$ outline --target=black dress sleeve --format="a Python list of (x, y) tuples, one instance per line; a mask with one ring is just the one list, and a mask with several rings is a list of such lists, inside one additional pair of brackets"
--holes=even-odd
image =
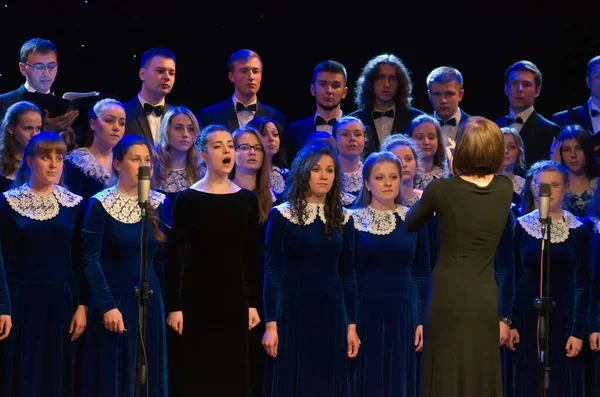
[(421, 227), (433, 216), (436, 211), (437, 191), (441, 182), (442, 184), (444, 180), (435, 180), (428, 184), (423, 193), (420, 200), (418, 200), (408, 212), (405, 222), (407, 231), (412, 232), (418, 232)]
[(171, 226), (165, 249), (165, 292), (167, 312), (181, 311), (183, 305), (182, 298), (183, 280), (189, 242), (189, 237), (187, 220), (189, 219), (189, 213), (187, 209), (187, 195), (183, 192), (176, 197), (172, 212)]
[(259, 298), (258, 285), (256, 271), (258, 264), (258, 255), (257, 251), (259, 246), (259, 226), (258, 203), (255, 193), (249, 192), (248, 207), (248, 211), (246, 240), (244, 243), (244, 253), (243, 260), (245, 289), (249, 307), (257, 308), (259, 303)]
[(506, 317), (512, 319), (513, 315), (512, 311), (513, 307), (515, 288), (515, 267), (514, 244), (514, 218), (511, 210), (509, 211), (507, 221), (497, 249), (494, 264), (496, 281), (498, 285), (499, 303), (498, 301), (499, 317)]

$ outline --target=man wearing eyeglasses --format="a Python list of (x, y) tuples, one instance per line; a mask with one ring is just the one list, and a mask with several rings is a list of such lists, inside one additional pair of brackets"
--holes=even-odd
[[(24, 94), (27, 92), (53, 95), (51, 88), (58, 72), (57, 50), (53, 43), (48, 40), (38, 38), (34, 38), (25, 42), (21, 47), (19, 68), (21, 73), (26, 79), (25, 83), (16, 90), (0, 95), (0, 117), (3, 117), (8, 107), (17, 102), (24, 100)], [(70, 110), (63, 114), (56, 117), (50, 117), (48, 110), (42, 108), (44, 115), (43, 126), (44, 130), (54, 131), (59, 133), (69, 129), (79, 114), (79, 110)]]

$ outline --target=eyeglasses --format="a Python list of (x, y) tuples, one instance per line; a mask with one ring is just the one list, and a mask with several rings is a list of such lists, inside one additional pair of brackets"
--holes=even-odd
[[(549, 184), (551, 188), (556, 189), (560, 188), (563, 185), (560, 183), (554, 182)], [(534, 185), (538, 190), (542, 184), (540, 183), (535, 183)]]
[(244, 153), (246, 153), (250, 151), (250, 149), (254, 149), (255, 152), (263, 152), (264, 150), (263, 146), (259, 144), (253, 146), (249, 144), (240, 144), (235, 147), (235, 149), (240, 151)]
[(32, 68), (37, 72), (41, 72), (47, 69), (48, 69), (49, 72), (54, 72), (59, 65), (58, 63), (54, 62), (46, 64), (42, 63), (30, 64), (26, 62), (23, 63), (23, 64)]

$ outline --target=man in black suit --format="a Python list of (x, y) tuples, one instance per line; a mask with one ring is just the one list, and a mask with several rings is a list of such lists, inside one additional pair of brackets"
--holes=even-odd
[[(26, 79), (25, 83), (16, 90), (0, 95), (0, 118), (3, 118), (8, 108), (13, 104), (26, 99), (27, 92), (54, 95), (51, 90), (53, 84), (57, 75), (59, 65), (57, 59), (57, 51), (55, 45), (48, 40), (40, 38), (34, 38), (25, 42), (20, 49), (20, 59), (19, 68), (21, 73)], [(47, 109), (41, 109), (44, 115), (43, 122), (43, 126), (44, 130), (59, 132), (65, 131), (73, 124), (79, 113), (77, 110), (71, 110), (61, 115), (54, 117), (50, 117)]]
[[(587, 71), (586, 84), (590, 92), (590, 98), (586, 103), (573, 109), (569, 109), (556, 113), (552, 116), (551, 120), (562, 128), (568, 125), (579, 124), (588, 131), (590, 135), (600, 137), (598, 134), (600, 131), (600, 56), (596, 56), (590, 60), (587, 66)], [(600, 145), (600, 141), (594, 143), (596, 146)]]
[(463, 84), (463, 77), (459, 70), (446, 66), (442, 66), (432, 70), (427, 77), (426, 82), (428, 89), (428, 96), (434, 110), (433, 117), (437, 119), (441, 126), (445, 143), (448, 138), (457, 141), (457, 133), (459, 126), (467, 121), (470, 116), (459, 108), (459, 103), (462, 101), (464, 93)]
[(158, 137), (160, 125), (163, 116), (170, 107), (165, 100), (166, 95), (170, 93), (175, 82), (176, 66), (175, 54), (165, 48), (160, 47), (150, 49), (143, 54), (139, 74), (142, 85), (141, 90), (136, 97), (125, 103), (126, 120), (125, 135), (133, 134), (145, 137), (154, 145), (158, 142)]
[(331, 60), (327, 60), (320, 63), (314, 68), (312, 80), (310, 87), (311, 94), (316, 99), (316, 113), (302, 120), (290, 123), (287, 133), (288, 135), (288, 144), (287, 149), (288, 155), (292, 160), (307, 141), (309, 136), (316, 131), (325, 131), (331, 134), (333, 129), (333, 125), (344, 115), (341, 109), (341, 101), (346, 97), (348, 90), (346, 85), (347, 81), (347, 73), (344, 65), (336, 61)]
[(554, 123), (548, 120), (536, 112), (533, 105), (535, 101), (540, 95), (542, 86), (542, 74), (536, 65), (529, 61), (523, 60), (512, 65), (505, 71), (505, 93), (509, 101), (509, 115), (495, 121), (501, 127), (510, 127), (520, 134), (525, 148), (525, 159), (528, 165), (540, 160), (548, 159), (551, 146), (554, 138), (558, 135), (560, 128)]
[[(255, 117), (263, 117), (277, 122), (284, 129), (280, 132), (281, 146), (284, 150), (286, 139), (285, 130), (287, 125), (285, 116), (279, 111), (258, 101), (257, 94), (261, 87), (263, 66), (261, 57), (255, 52), (244, 48), (233, 53), (227, 61), (228, 77), (235, 87), (233, 96), (220, 103), (201, 109), (198, 115), (199, 124), (205, 127), (212, 124), (224, 125), (232, 132), (239, 128), (244, 126)], [(282, 158), (286, 159), (285, 153), (282, 153)]]
[(404, 133), (412, 119), (425, 113), (423, 111), (410, 107), (411, 102), (412, 84), (408, 70), (400, 59), (396, 55), (385, 53), (374, 57), (368, 61), (356, 83), (355, 100), (358, 110), (349, 115), (359, 118), (365, 124), (367, 140), (363, 156), (367, 156), (373, 152), (379, 151), (381, 143), (391, 134)]

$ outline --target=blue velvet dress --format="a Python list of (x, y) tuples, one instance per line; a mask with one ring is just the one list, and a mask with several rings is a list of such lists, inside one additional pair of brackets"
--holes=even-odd
[(356, 397), (389, 396), (412, 397), (417, 396), (415, 348), (414, 344), (416, 327), (423, 324), (423, 313), (428, 294), (431, 273), (429, 251), (429, 238), (426, 225), (416, 233), (407, 233), (403, 220), (409, 208), (399, 205), (396, 211), (378, 211), (368, 207), (353, 211), (352, 216), (358, 235), (355, 254), (358, 288), (358, 317), (357, 332), (362, 343), (356, 362), (353, 382), (354, 390), (352, 395)]
[(331, 239), (324, 236), (325, 220), (324, 205), (308, 204), (304, 213), (302, 226), (287, 202), (272, 209), (268, 220), (265, 255), (265, 282), (264, 289), (265, 323), (276, 321), (279, 340), (278, 354), (274, 360), (273, 377), (270, 391), (272, 397), (349, 397), (347, 325), (356, 324), (357, 288), (354, 264), (354, 245), (355, 233), (352, 220), (345, 214), (346, 221), (342, 234), (331, 229)]
[[(83, 396), (99, 396), (129, 397), (134, 395), (139, 321), (138, 300), (135, 294), (135, 287), (140, 285), (140, 255), (142, 220), (137, 197), (124, 196), (115, 186), (99, 192), (90, 199), (82, 228), (83, 266), (91, 288), (92, 298), (89, 315), (88, 332), (84, 346), (85, 360), (83, 366)], [(167, 361), (165, 328), (166, 324), (160, 277), (162, 265), (159, 244), (152, 235), (153, 228), (148, 220), (148, 282), (151, 293), (147, 302), (146, 341), (147, 372), (149, 396), (160, 397), (167, 395)], [(117, 308), (122, 314), (126, 331), (121, 334), (107, 330), (102, 323), (104, 313)], [(160, 216), (164, 195), (151, 190), (149, 203)], [(141, 387), (141, 396), (147, 395), (145, 387)]]
[(185, 176), (185, 169), (168, 169), (166, 178), (162, 181), (158, 181), (157, 191), (163, 193), (166, 197), (165, 201), (163, 205), (164, 211), (164, 222), (167, 227), (171, 226), (172, 207), (179, 192), (187, 189), (190, 185)]
[(0, 193), (7, 191), (7, 190), (11, 189), (14, 182), (14, 175), (10, 177), (3, 176), (0, 172)]
[[(600, 255), (598, 254), (600, 247), (600, 219), (596, 217), (587, 217), (585, 222), (592, 232), (593, 238), (593, 265), (592, 269), (593, 277), (589, 313), (589, 325), (588, 334), (600, 332)], [(591, 397), (600, 395), (600, 352), (590, 352), (584, 352), (591, 356), (589, 360), (593, 366), (590, 373), (590, 378), (587, 382), (590, 386)]]
[[(591, 279), (592, 244), (590, 230), (570, 213), (564, 210), (562, 222), (552, 222), (550, 252), (550, 296), (556, 304), (550, 314), (550, 343), (548, 352), (551, 365), (549, 397), (585, 397), (583, 353), (572, 359), (565, 356), (565, 348), (568, 338), (573, 336), (582, 340), (587, 337), (586, 329), (588, 316), (588, 303)], [(520, 342), (512, 355), (513, 361), (514, 397), (536, 396), (540, 394), (539, 385), (541, 374), (539, 369), (537, 325), (539, 312), (533, 307), (534, 299), (540, 296), (541, 225), (537, 210), (519, 218), (516, 225), (514, 250), (518, 276), (512, 328), (516, 328), (520, 335)]]
[[(0, 194), (0, 218), (2, 222), (0, 233), (3, 262), (0, 266), (5, 268), (12, 311), (12, 329), (8, 338), (0, 342), (0, 395), (7, 397), (14, 396), (76, 396), (75, 383), (75, 353), (80, 341), (70, 342), (69, 326), (78, 304), (87, 304), (89, 294), (79, 265), (78, 232), (85, 208), (83, 200), (60, 186), (55, 186), (54, 193), (43, 197), (34, 193), (27, 184)], [(6, 291), (0, 292), (1, 312), (6, 315)], [(4, 289), (4, 283), (0, 281), (0, 289)]]
[(106, 170), (86, 148), (73, 150), (66, 156), (64, 164), (64, 183), (73, 192), (81, 196), (87, 201), (92, 196), (106, 188), (109, 183), (111, 176), (110, 170)]

